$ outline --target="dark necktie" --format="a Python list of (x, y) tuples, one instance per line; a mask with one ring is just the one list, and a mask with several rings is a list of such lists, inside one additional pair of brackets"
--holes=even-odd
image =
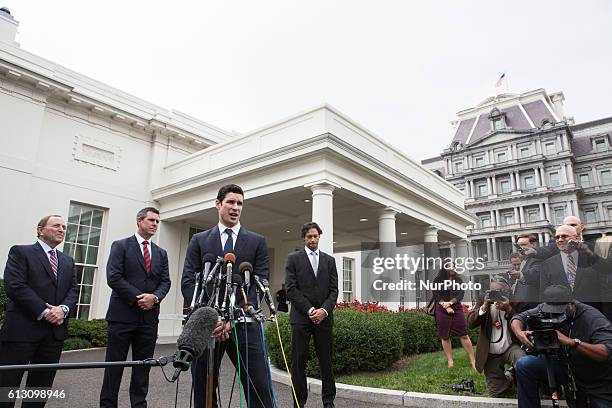
[(52, 271), (56, 279), (57, 279), (58, 275), (58, 262), (56, 252), (54, 249), (49, 251), (50, 255), (50, 262)]
[(228, 227), (225, 231), (225, 232), (228, 236), (224, 246), (224, 253), (226, 254), (230, 252), (233, 252), (233, 242), (232, 233), (233, 231), (229, 228)]
[(572, 254), (568, 254), (567, 257), (567, 263), (566, 270), (568, 282), (570, 285), (573, 290), (575, 285), (577, 267), (573, 257)]
[(145, 269), (145, 270), (148, 275), (151, 271), (151, 262), (150, 253), (148, 247), (148, 240), (147, 242), (146, 240), (142, 242), (143, 248), (143, 254)]

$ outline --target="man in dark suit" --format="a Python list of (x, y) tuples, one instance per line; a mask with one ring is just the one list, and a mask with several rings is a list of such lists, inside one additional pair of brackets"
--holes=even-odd
[(574, 226), (562, 225), (556, 229), (555, 240), (560, 253), (549, 258), (542, 263), (541, 272), (540, 289), (542, 293), (550, 285), (563, 285), (571, 289), (573, 299), (590, 305), (598, 309), (602, 308), (601, 303), (600, 291), (602, 275), (593, 267), (594, 262), (599, 261), (586, 244), (577, 240), (579, 236)]
[[(133, 360), (143, 360), (153, 357), (157, 336), (160, 307), (160, 303), (169, 290), (171, 285), (168, 267), (168, 259), (166, 251), (155, 244), (150, 240), (157, 230), (160, 220), (159, 211), (151, 207), (146, 207), (139, 211), (136, 218), (138, 229), (135, 235), (113, 242), (107, 265), (107, 281), (112, 291), (106, 318), (108, 322), (108, 337), (106, 355), (106, 361), (125, 361), (131, 345)], [(103, 384), (100, 395), (100, 407), (118, 407), (118, 395), (123, 371), (122, 367), (105, 368)], [(134, 367), (132, 371), (130, 386), (130, 399), (132, 407), (147, 407), (146, 397), (148, 392), (149, 374), (150, 367)]]
[(291, 370), (296, 396), (300, 407), (304, 407), (307, 399), (306, 365), (308, 361), (310, 336), (313, 336), (321, 373), (322, 385), (322, 397), (324, 408), (333, 408), (336, 391), (332, 365), (333, 341), (333, 312), (338, 296), (338, 277), (335, 260), (332, 256), (322, 252), (318, 249), (319, 240), (322, 230), (315, 222), (309, 222), (302, 227), (301, 235), (305, 245), (304, 249), (289, 254), (286, 263), (286, 283), (288, 297), (291, 303), (290, 320), (292, 329)]
[[(536, 237), (530, 234), (523, 234), (518, 237), (516, 244), (518, 248), (519, 262), (517, 282), (514, 291), (514, 301), (523, 303), (525, 308), (530, 309), (540, 304), (539, 297), (540, 269), (541, 261), (535, 258), (526, 256), (525, 252), (534, 247), (537, 241)], [(516, 312), (521, 312), (521, 309)]]
[[(0, 331), (0, 365), (55, 363), (59, 362), (64, 340), (68, 337), (68, 318), (71, 310), (75, 309), (79, 291), (76, 279), (74, 259), (55, 249), (65, 239), (66, 225), (59, 214), (43, 217), (38, 223), (37, 232), (38, 241), (32, 245), (16, 245), (10, 249), (4, 275), (4, 285), (6, 293), (11, 301), (6, 307), (5, 321)], [(28, 373), (26, 387), (51, 388), (55, 375), (55, 370), (35, 371)], [(19, 388), (24, 371), (0, 372), (0, 387)], [(21, 407), (43, 407), (45, 402), (24, 402)], [(13, 407), (15, 402), (0, 402), (0, 407)]]
[[(202, 260), (207, 253), (217, 257), (232, 252), (236, 257), (235, 266), (245, 262), (253, 264), (253, 274), (262, 279), (268, 279), (269, 271), (269, 260), (266, 241), (264, 237), (248, 230), (239, 223), (244, 201), (244, 194), (242, 188), (234, 184), (228, 184), (219, 189), (215, 203), (218, 213), (218, 224), (206, 231), (195, 234), (189, 244), (184, 265), (181, 288), (186, 304), (190, 304), (194, 290), (196, 273), (203, 270)], [(235, 367), (241, 366), (241, 380), (247, 397), (251, 402), (248, 407), (269, 408), (273, 406), (259, 324), (249, 317), (247, 322), (235, 323), (235, 333), (232, 329), (230, 342), (230, 321), (224, 324), (219, 323), (215, 331), (216, 339), (214, 373), (213, 383), (215, 391), (218, 386), (219, 366), (224, 353), (227, 353)], [(208, 354), (204, 353), (192, 366), (192, 375), (194, 387), (194, 408), (204, 408), (206, 400), (206, 393)], [(257, 303), (257, 292), (252, 275), (247, 295), (248, 303), (252, 305)], [(237, 308), (244, 305), (243, 295), (239, 292), (236, 297)], [(207, 294), (212, 292), (212, 281), (205, 290), (204, 303), (209, 300)], [(246, 338), (248, 338), (248, 362), (246, 357)], [(213, 406), (217, 406), (216, 392), (213, 396)], [(236, 351), (236, 334), (240, 355)], [(233, 268), (236, 274), (238, 268)], [(245, 368), (248, 363), (248, 373)]]

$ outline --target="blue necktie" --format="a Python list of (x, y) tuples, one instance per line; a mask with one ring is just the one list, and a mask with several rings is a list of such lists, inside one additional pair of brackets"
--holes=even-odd
[(225, 231), (225, 232), (228, 236), (224, 246), (224, 253), (226, 254), (230, 252), (233, 252), (233, 247), (232, 230), (229, 228), (228, 227)]

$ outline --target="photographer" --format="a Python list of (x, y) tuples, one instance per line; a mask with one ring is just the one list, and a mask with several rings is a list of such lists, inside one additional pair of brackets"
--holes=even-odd
[(517, 305), (512, 301), (511, 288), (505, 279), (496, 276), (491, 280), (490, 289), (486, 293), (483, 301), (478, 303), (469, 313), (467, 319), (470, 328), (480, 327), (476, 352), (476, 368), (478, 372), (484, 372), (488, 391), (490, 396), (498, 396), (511, 386), (513, 379), (512, 370), (504, 370), (506, 362), (513, 367), (518, 360), (526, 354), (520, 347), (520, 343), (513, 335), (510, 329), (510, 320), (516, 311)]
[[(538, 343), (538, 334), (546, 335), (539, 331), (534, 338), (533, 320), (541, 322), (543, 318), (557, 322), (555, 331), (559, 347), (557, 355), (552, 360), (552, 366), (557, 384), (565, 386), (567, 399), (573, 399), (572, 393), (567, 391), (568, 384), (576, 383), (577, 388), (576, 407), (587, 407), (587, 398), (592, 408), (612, 407), (612, 325), (599, 311), (588, 305), (572, 300), (572, 294), (566, 285), (552, 285), (543, 292), (543, 304), (514, 316), (511, 321), (511, 326), (517, 338), (528, 348), (550, 353), (556, 347), (549, 344), (550, 350), (542, 350), (542, 345)], [(516, 364), (516, 371), (519, 407), (540, 407), (538, 384), (547, 382), (546, 358), (545, 354), (523, 356)]]

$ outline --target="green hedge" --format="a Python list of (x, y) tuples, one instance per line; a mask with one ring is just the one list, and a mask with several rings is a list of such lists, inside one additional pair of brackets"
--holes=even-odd
[(85, 339), (76, 337), (69, 337), (64, 341), (63, 350), (65, 351), (70, 350), (74, 350), (91, 348), (92, 346), (91, 342)]
[(83, 339), (89, 342), (94, 347), (105, 347), (107, 342), (107, 324), (106, 320), (102, 319), (88, 320), (90, 321), (75, 319), (70, 319), (68, 323), (69, 327), (69, 337)]
[[(334, 346), (333, 367), (336, 374), (350, 373), (356, 371), (379, 371), (388, 368), (403, 355), (418, 354), (441, 350), (441, 342), (437, 334), (434, 318), (424, 313), (416, 312), (367, 312), (349, 309), (334, 310)], [(277, 367), (284, 369), (285, 365), (282, 355), (275, 323), (270, 323), (266, 329), (266, 342), (271, 361)], [(291, 345), (291, 330), (288, 316), (284, 314), (277, 317), (288, 365), (290, 365)], [(318, 362), (314, 349), (314, 340), (311, 338), (307, 375), (312, 376), (319, 376)], [(469, 333), (473, 343), (477, 341), (478, 329), (474, 329)], [(453, 346), (460, 346), (459, 338), (453, 338)]]
[[(355, 371), (378, 371), (389, 367), (402, 356), (403, 342), (400, 327), (400, 321), (389, 313), (366, 313), (354, 310), (336, 310), (334, 314), (334, 346), (333, 365), (335, 373), (349, 373)], [(266, 329), (266, 341), (271, 360), (274, 366), (285, 368), (275, 324), (271, 322)], [(287, 315), (278, 315), (278, 322), (289, 366), (291, 351), (291, 341), (290, 326)], [(314, 349), (314, 340), (311, 338), (309, 361), (307, 367), (307, 374), (313, 376), (319, 376), (318, 362)]]

